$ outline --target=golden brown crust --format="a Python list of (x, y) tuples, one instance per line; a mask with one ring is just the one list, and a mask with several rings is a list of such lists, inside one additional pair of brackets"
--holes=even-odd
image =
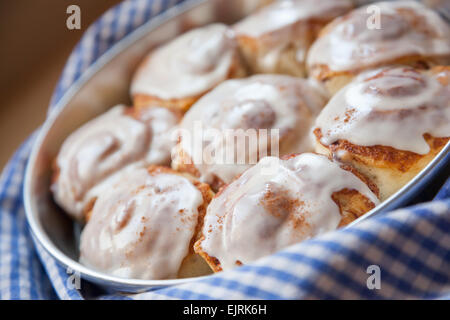
[[(147, 104), (140, 107), (132, 106), (134, 107), (128, 107), (124, 113), (135, 119), (139, 121), (143, 121), (144, 120), (143, 115), (149, 109), (161, 107), (160, 105), (154, 104)], [(178, 122), (182, 117), (184, 113), (179, 110), (178, 110), (167, 107), (176, 118)]]
[(173, 110), (182, 112), (186, 112), (203, 94), (192, 97), (185, 98), (179, 99), (161, 99), (157, 97), (149, 95), (141, 94), (137, 94), (133, 95), (133, 104), (137, 110), (151, 106), (164, 107)]
[[(200, 178), (201, 174), (193, 163), (192, 159), (183, 149), (179, 143), (175, 148), (175, 153), (176, 157), (172, 160), (172, 169), (176, 170), (177, 172), (190, 174), (192, 176), (196, 178)], [(226, 183), (214, 174), (212, 182), (208, 184), (214, 192), (219, 191)]]
[(184, 150), (180, 145), (179, 142), (175, 147), (175, 157), (172, 162), (172, 169), (177, 170), (175, 171), (187, 173), (197, 178), (199, 178), (201, 174), (200, 173), (193, 163), (193, 161), (191, 157)]
[(198, 221), (195, 232), (194, 236), (191, 240), (189, 247), (189, 253), (184, 259), (182, 264), (178, 275), (180, 278), (191, 277), (199, 276), (207, 274), (210, 272), (202, 259), (198, 256), (194, 250), (194, 244), (200, 239), (201, 235), (201, 231), (203, 227), (203, 223), (207, 208), (214, 196), (213, 192), (208, 184), (202, 183), (195, 179), (191, 177), (189, 177), (190, 180), (194, 185), (202, 194), (203, 199), (203, 203), (198, 207)]
[(333, 71), (326, 65), (318, 65), (314, 66), (308, 70), (309, 74), (320, 82), (324, 84), (329, 93), (333, 95), (342, 88), (353, 80), (355, 76), (364, 71), (374, 68), (391, 65), (403, 65), (412, 67), (419, 70), (427, 70), (437, 66), (442, 63), (441, 59), (434, 57), (425, 57), (417, 55), (411, 55), (375, 64), (361, 69), (357, 69), (341, 71)]
[[(366, 184), (373, 193), (379, 198), (379, 190), (376, 184), (368, 177), (362, 173), (360, 172), (354, 167), (350, 165), (341, 163), (340, 166), (342, 169), (350, 172), (357, 177)], [(367, 200), (370, 200), (365, 197)]]
[[(337, 155), (339, 151), (346, 151), (344, 159), (349, 160), (350, 155), (352, 161), (379, 168), (388, 168), (397, 170), (401, 172), (405, 172), (409, 170), (427, 155), (422, 155), (409, 151), (399, 150), (392, 147), (379, 145), (371, 146), (361, 146), (353, 144), (346, 140), (339, 140), (329, 146), (328, 147), (319, 142), (322, 136), (320, 128), (315, 128), (314, 133), (318, 142), (330, 150), (333, 155)], [(449, 140), (449, 138), (436, 138), (426, 133), (424, 137), (431, 149), (430, 152), (434, 155), (438, 153), (446, 144)]]
[(290, 153), (292, 154), (287, 154), (280, 157), (281, 160), (288, 160), (293, 158), (301, 154), (299, 153)]
[(200, 239), (194, 244), (194, 251), (204, 259), (212, 270), (216, 273), (222, 271), (222, 268), (219, 260), (215, 257), (213, 257), (209, 255), (201, 248), (201, 244), (204, 239), (205, 239), (203, 234)]
[(330, 155), (345, 163), (351, 164), (361, 172), (375, 182), (380, 190), (380, 199), (384, 200), (394, 193), (421, 171), (442, 149), (450, 139), (449, 137), (437, 138), (427, 134), (423, 135), (430, 148), (430, 152), (424, 156), (410, 151), (398, 150), (388, 146), (361, 146), (353, 144), (345, 140), (339, 140), (329, 146), (323, 145), (320, 141), (322, 134), (318, 127), (313, 131), (317, 139), (316, 151), (320, 153)]
[(85, 207), (83, 211), (84, 215), (84, 218), (86, 223), (90, 220), (94, 206), (98, 198), (99, 197), (95, 197), (91, 199), (90, 199), (86, 206)]
[[(366, 197), (355, 190), (351, 189), (344, 189), (332, 194), (333, 201), (338, 205), (342, 219), (339, 227), (344, 226), (366, 213), (375, 207), (375, 204)], [(352, 173), (367, 185), (372, 192), (379, 198), (379, 190), (377, 186), (373, 181), (350, 165), (346, 164), (340, 164), (341, 168)], [(280, 158), (284, 160), (287, 160), (298, 155), (299, 154), (289, 154)], [(332, 160), (331, 159), (330, 155), (327, 156)]]
[(436, 79), (440, 82), (442, 86), (448, 86), (450, 83), (450, 66), (435, 66), (429, 71), (430, 75), (432, 75), (436, 76)]
[(181, 278), (194, 277), (204, 275), (210, 273), (210, 271), (201, 256), (202, 255), (198, 256), (194, 249), (196, 242), (201, 238), (202, 234), (203, 223), (206, 213), (209, 204), (214, 197), (214, 194), (209, 186), (205, 183), (200, 182), (192, 178), (190, 178), (195, 187), (202, 193), (203, 198), (203, 202), (198, 208), (198, 220), (194, 235), (191, 240), (189, 247), (189, 253), (184, 259), (177, 277)]
[(332, 198), (334, 202), (338, 205), (341, 216), (342, 216), (341, 221), (337, 228), (339, 228), (346, 225), (355, 220), (369, 211), (375, 207), (375, 204), (366, 197), (357, 191), (353, 189), (344, 189), (339, 191), (332, 194)]

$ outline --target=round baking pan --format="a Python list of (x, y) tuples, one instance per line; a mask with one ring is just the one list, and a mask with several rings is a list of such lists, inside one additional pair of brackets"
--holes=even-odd
[[(26, 214), (34, 239), (61, 265), (79, 273), (81, 277), (105, 288), (128, 292), (137, 292), (159, 287), (183, 283), (200, 278), (193, 278), (166, 280), (143, 280), (119, 278), (90, 269), (78, 263), (78, 241), (81, 228), (57, 207), (52, 199), (49, 188), (50, 184), (52, 163), (56, 156), (62, 143), (68, 135), (81, 125), (115, 105), (121, 103), (130, 104), (128, 91), (132, 74), (143, 57), (154, 47), (161, 43), (173, 38), (191, 28), (214, 22), (232, 23), (244, 17), (259, 2), (254, 0), (194, 0), (179, 5), (152, 19), (117, 43), (83, 74), (81, 78), (74, 84), (62, 98), (41, 129), (33, 148), (27, 167), (24, 190), (24, 197)], [(353, 222), (351, 226), (382, 212), (397, 208), (408, 203), (428, 186), (431, 180), (443, 172), (448, 176), (448, 169), (450, 144), (448, 144), (425, 169), (399, 191), (370, 212)]]

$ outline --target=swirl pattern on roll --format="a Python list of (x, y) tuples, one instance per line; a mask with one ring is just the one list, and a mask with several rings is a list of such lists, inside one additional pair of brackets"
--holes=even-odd
[(237, 46), (234, 34), (225, 24), (212, 24), (207, 26), (189, 31), (151, 52), (141, 65), (134, 77), (131, 87), (131, 94), (134, 96), (139, 94), (154, 97), (161, 100), (181, 99), (195, 97), (205, 93), (230, 76), (236, 63), (237, 55)]
[(259, 163), (243, 173), (240, 177), (227, 186), (213, 199), (208, 208), (203, 227), (202, 238), (195, 244), (195, 250), (205, 258), (215, 271), (227, 270), (241, 264), (246, 264), (296, 243), (334, 229), (350, 221), (342, 222), (344, 213), (339, 197), (334, 197), (340, 192), (347, 193), (352, 190), (349, 202), (351, 207), (346, 211), (357, 212), (363, 208), (359, 214), (363, 214), (379, 203), (376, 194), (359, 178), (350, 171), (342, 169), (339, 164), (321, 155), (305, 153), (283, 160), (272, 157), (263, 158)]
[[(273, 132), (272, 129), (277, 130), (279, 141), (275, 141), (279, 146), (279, 154), (284, 154), (311, 150), (312, 146), (308, 134), (312, 124), (313, 118), (321, 109), (326, 102), (319, 91), (306, 80), (287, 76), (275, 75), (260, 75), (240, 80), (229, 80), (220, 85), (197, 102), (186, 114), (180, 124), (180, 140), (172, 164), (175, 168), (180, 169), (186, 161), (192, 161), (195, 172), (205, 182), (212, 183), (216, 177), (222, 182), (227, 183), (246, 169), (257, 162), (259, 152), (265, 148), (269, 149)], [(224, 160), (222, 164), (214, 159), (207, 161), (196, 152), (195, 146), (199, 144), (205, 146), (200, 151), (209, 150), (217, 156), (225, 156), (232, 152), (246, 155), (245, 161), (226, 163), (223, 157), (218, 160)], [(246, 140), (226, 140), (228, 131), (230, 135), (252, 131), (259, 133), (259, 129), (266, 129), (268, 139), (264, 140), (258, 136), (258, 145), (246, 144)], [(196, 126), (202, 126), (203, 131), (213, 130), (217, 131), (217, 135), (206, 136), (196, 135)], [(255, 159), (255, 163), (249, 163), (247, 159)]]
[[(116, 106), (107, 112), (90, 121), (71, 134), (65, 141), (55, 161), (55, 173), (52, 186), (55, 201), (72, 216), (82, 221), (85, 208), (92, 199), (86, 197), (87, 192), (107, 177), (129, 164), (138, 161), (149, 162), (157, 164), (167, 164), (170, 159), (170, 151), (160, 146), (159, 141), (164, 133), (177, 123), (177, 118), (168, 110), (160, 108), (160, 110), (148, 110), (142, 115), (143, 121), (137, 120), (130, 114), (131, 110), (123, 106)], [(159, 114), (157, 126), (152, 119), (151, 114)], [(152, 142), (155, 137), (154, 147)]]
[(380, 14), (378, 22), (377, 12), (368, 10), (368, 6), (356, 9), (348, 14), (338, 18), (326, 26), (320, 37), (312, 46), (308, 55), (308, 67), (314, 71), (316, 66), (325, 66), (331, 71), (359, 71), (366, 68), (384, 65), (397, 59), (412, 57), (433, 57), (450, 59), (450, 27), (436, 12), (415, 1), (376, 2), (373, 6)]
[(328, 103), (319, 115), (316, 121), (315, 130), (319, 129), (321, 134), (320, 142), (324, 145), (329, 145), (339, 140), (345, 140), (360, 146), (387, 146), (400, 150), (408, 151), (423, 155), (431, 150), (423, 135), (428, 134), (434, 137), (450, 137), (450, 86), (439, 81), (440, 76), (448, 77), (449, 72), (448, 68), (436, 73), (429, 73), (421, 72), (409, 67), (386, 67), (380, 69), (369, 71), (360, 75), (357, 79), (339, 91)]
[(202, 192), (188, 179), (164, 167), (152, 167), (148, 169), (140, 167), (131, 167), (122, 171), (99, 196), (92, 210), (91, 217), (83, 231), (81, 238), (80, 251), (80, 262), (87, 266), (118, 277), (138, 279), (168, 279), (177, 278), (184, 259), (192, 252), (191, 243), (196, 234), (201, 213), (199, 209), (205, 202)]

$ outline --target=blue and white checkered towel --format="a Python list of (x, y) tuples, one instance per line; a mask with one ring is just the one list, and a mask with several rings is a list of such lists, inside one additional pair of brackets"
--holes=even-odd
[[(256, 263), (218, 274), (196, 282), (133, 295), (125, 295), (117, 293), (105, 293), (87, 282), (81, 282), (81, 290), (74, 289), (69, 274), (32, 241), (25, 218), (22, 193), (25, 168), (35, 134), (20, 147), (2, 173), (0, 180), (0, 299), (77, 299), (92, 298), (115, 299), (283, 299), (391, 299), (417, 298), (450, 299), (450, 179), (432, 202), (384, 214), (367, 220), (353, 227), (339, 230), (293, 246), (279, 253), (260, 260)], [(52, 106), (56, 103), (73, 82), (97, 59), (116, 42), (138, 26), (181, 0), (130, 0), (122, 3), (109, 11), (89, 28), (69, 59), (52, 100)]]

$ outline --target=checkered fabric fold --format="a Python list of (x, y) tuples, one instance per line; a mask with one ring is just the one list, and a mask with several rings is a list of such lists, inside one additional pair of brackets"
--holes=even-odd
[[(283, 251), (252, 264), (190, 283), (131, 295), (106, 292), (85, 281), (81, 282), (81, 290), (74, 289), (66, 269), (58, 265), (32, 238), (26, 222), (23, 201), (23, 185), (25, 168), (36, 134), (33, 134), (18, 150), (5, 168), (0, 178), (0, 299), (7, 299), (169, 299), (394, 299), (415, 298), (450, 299), (450, 178), (443, 186), (433, 201), (379, 215), (350, 228), (341, 229), (290, 247)], [(71, 55), (56, 89), (51, 105), (56, 105), (66, 91), (83, 73), (93, 63), (116, 42), (157, 14), (182, 1), (156, 0), (128, 0), (111, 9), (89, 28)]]

